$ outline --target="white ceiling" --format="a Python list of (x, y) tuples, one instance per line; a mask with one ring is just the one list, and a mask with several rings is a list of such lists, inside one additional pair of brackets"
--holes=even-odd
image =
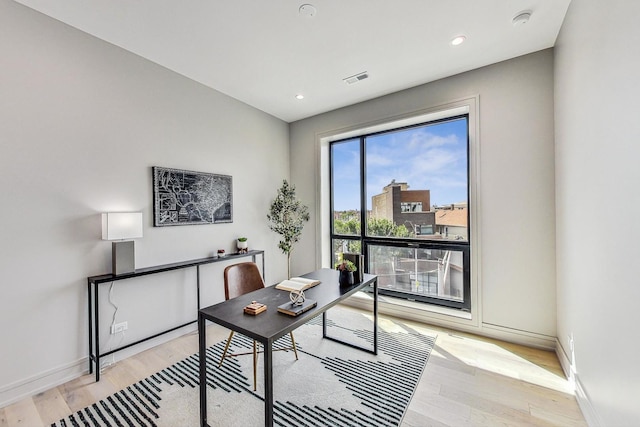
[[(127, 50), (284, 120), (290, 122), (553, 46), (571, 0), (225, 0), (15, 0), (23, 4), (101, 39)], [(530, 22), (514, 27), (511, 19), (525, 9), (533, 12)], [(370, 75), (368, 79), (349, 85), (342, 79), (364, 71)], [(317, 10), (312, 18), (298, 12), (304, 3), (312, 4)], [(450, 45), (451, 38), (460, 34), (467, 36), (466, 42), (456, 47)], [(304, 100), (296, 100), (295, 94), (304, 94)]]

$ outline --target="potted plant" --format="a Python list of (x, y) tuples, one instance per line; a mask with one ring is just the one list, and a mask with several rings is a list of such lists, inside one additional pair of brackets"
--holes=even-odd
[(269, 228), (282, 236), (278, 246), (287, 257), (287, 278), (291, 278), (290, 267), (291, 253), (293, 249), (293, 245), (299, 241), (305, 222), (309, 221), (310, 216), (308, 211), (308, 207), (302, 204), (295, 196), (295, 187), (289, 185), (288, 181), (283, 179), (283, 185), (277, 192), (277, 196), (271, 205), (267, 218), (269, 221)]
[(339, 272), (339, 284), (342, 286), (348, 286), (354, 284), (354, 277), (353, 273), (357, 270), (356, 265), (352, 262), (348, 260), (343, 260), (336, 263), (335, 267)]
[(245, 237), (239, 237), (237, 240), (237, 248), (241, 254), (248, 251), (248, 245), (247, 238)]

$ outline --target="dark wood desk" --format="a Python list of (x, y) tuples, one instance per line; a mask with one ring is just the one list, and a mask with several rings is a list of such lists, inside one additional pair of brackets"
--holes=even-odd
[[(296, 317), (280, 314), (277, 310), (278, 306), (289, 301), (289, 293), (270, 286), (230, 300), (199, 310), (198, 320), (199, 342), (200, 396), (200, 418), (202, 427), (208, 427), (207, 416), (206, 328), (204, 323), (208, 320), (244, 335), (264, 344), (265, 426), (273, 426), (273, 397), (272, 348), (274, 341), (323, 313), (323, 337), (376, 354), (377, 348), (378, 293), (377, 276), (365, 274), (362, 281), (349, 287), (339, 287), (338, 282), (338, 272), (331, 269), (322, 269), (302, 276), (319, 280), (320, 284), (305, 291), (306, 298), (318, 301), (316, 307)], [(374, 318), (373, 327), (373, 349), (368, 349), (357, 346), (326, 336), (326, 311), (341, 301), (369, 285), (373, 285), (374, 302), (373, 309)], [(253, 300), (267, 304), (268, 310), (256, 316), (245, 315), (242, 309)]]

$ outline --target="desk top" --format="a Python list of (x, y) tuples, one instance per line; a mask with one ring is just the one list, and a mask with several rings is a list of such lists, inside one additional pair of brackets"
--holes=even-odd
[[(338, 271), (330, 269), (321, 269), (314, 272), (301, 276), (318, 280), (322, 283), (304, 291), (306, 298), (316, 300), (318, 306), (296, 317), (277, 312), (278, 306), (289, 301), (289, 292), (276, 289), (273, 285), (202, 309), (198, 312), (206, 319), (236, 331), (261, 342), (274, 341), (284, 335), (300, 326), (361, 289), (372, 284), (378, 277), (374, 275), (364, 274), (363, 281), (347, 287), (341, 287), (338, 282)], [(254, 316), (243, 313), (243, 308), (254, 300), (267, 305), (267, 311)]]

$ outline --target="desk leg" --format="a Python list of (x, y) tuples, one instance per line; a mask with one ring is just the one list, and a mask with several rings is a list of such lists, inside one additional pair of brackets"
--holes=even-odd
[(332, 337), (327, 334), (327, 321), (326, 310), (322, 314), (322, 328), (323, 338), (340, 343), (347, 346), (367, 352), (372, 354), (377, 355), (378, 341), (378, 293), (377, 278), (373, 283), (374, 290), (373, 315), (374, 313), (373, 328), (373, 347), (372, 349), (347, 342), (337, 338)]
[(376, 355), (378, 354), (378, 283), (376, 278), (373, 285), (374, 300), (373, 303), (374, 318), (373, 333), (373, 354)]
[(207, 383), (206, 360), (206, 336), (205, 319), (199, 312), (198, 317), (199, 350), (199, 381), (200, 403), (200, 423), (201, 427), (207, 427)]
[(272, 359), (272, 341), (268, 340), (264, 345), (264, 371), (265, 403), (265, 427), (273, 427), (273, 382)]

